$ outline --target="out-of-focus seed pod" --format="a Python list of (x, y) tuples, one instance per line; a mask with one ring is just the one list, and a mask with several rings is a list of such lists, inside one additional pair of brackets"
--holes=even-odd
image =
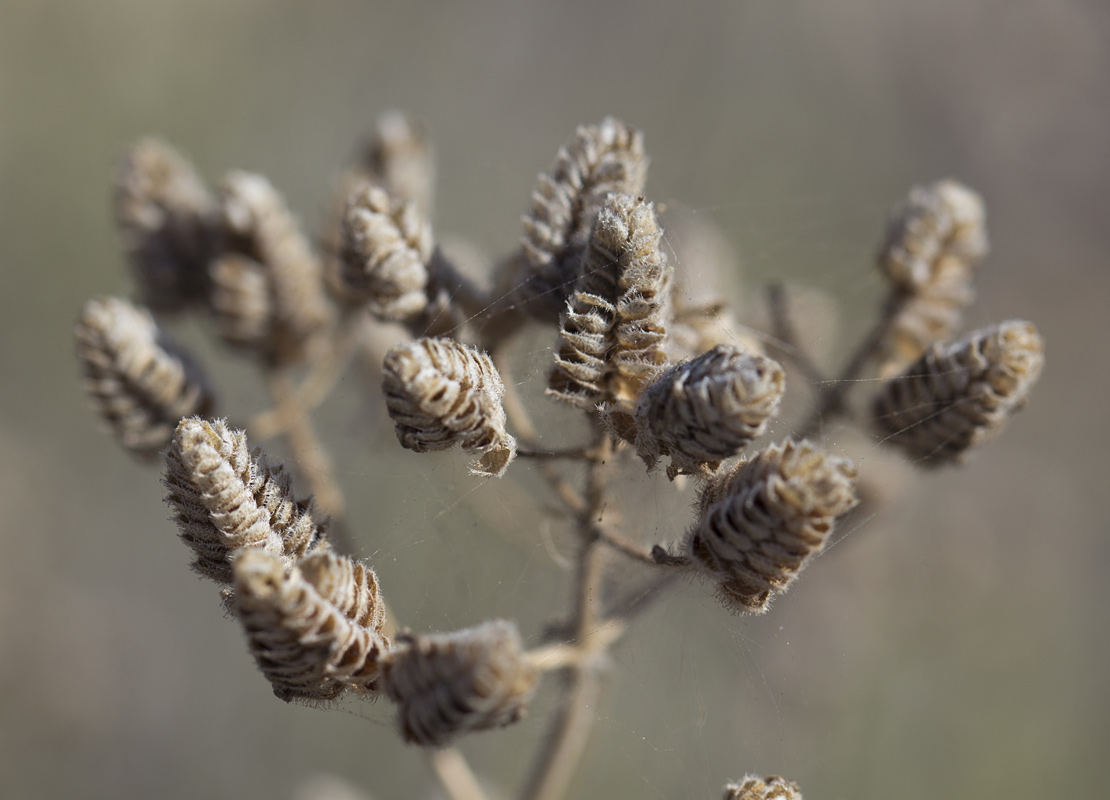
[(309, 552), (328, 547), (323, 526), (317, 521), (311, 500), (294, 501), (290, 481), (282, 466), (270, 467), (259, 456), (250, 452), (245, 434), (228, 426), (224, 420), (182, 419), (166, 454), (165, 486), (167, 503), (173, 509), (180, 536), (195, 554), (193, 570), (222, 585), (232, 581), (231, 561), (237, 549), (259, 549), (281, 558), (286, 567)]
[(501, 403), (505, 387), (491, 359), (477, 349), (450, 339), (426, 338), (394, 347), (385, 356), (383, 371), (383, 388), (389, 413), (401, 445), (416, 452), (443, 450), (458, 444), (467, 452), (481, 456), (469, 466), (474, 474), (501, 477), (516, 453), (516, 440), (507, 432), (505, 413)]
[(961, 461), (968, 450), (985, 442), (997, 435), (1011, 414), (1023, 407), (1044, 363), (1044, 342), (1036, 329), (1030, 322), (1011, 320), (970, 334), (953, 343), (935, 345), (901, 375), (885, 382), (873, 401), (872, 412), (875, 428), (884, 441), (898, 446), (925, 467)]
[(700, 515), (687, 540), (688, 555), (695, 567), (710, 579), (718, 582), (721, 601), (739, 612), (762, 613), (767, 610), (774, 595), (783, 593), (811, 556), (822, 550), (837, 518), (856, 505), (855, 482), (856, 472), (851, 460), (827, 454), (808, 441), (788, 441), (768, 447), (709, 485), (700, 497)]
[(424, 217), (431, 213), (434, 191), (436, 170), (434, 152), (429, 138), (422, 128), (400, 111), (390, 110), (380, 115), (376, 122), (374, 134), (364, 154), (360, 170), (370, 182), (383, 188), (395, 202), (403, 203), (413, 202)]
[(247, 634), (251, 652), (264, 675), (270, 680), (276, 696), (286, 701), (297, 699), (324, 701), (333, 699), (348, 687), (369, 691), (376, 689), (380, 658), (389, 644), (375, 630), (352, 621), (323, 594), (314, 580), (334, 589), (336, 581), (331, 572), (343, 559), (328, 553), (312, 554), (298, 565), (288, 566), (279, 556), (257, 549), (243, 549), (236, 554), (233, 564), (235, 590), (234, 609)]
[(473, 628), (445, 634), (405, 634), (397, 637), (397, 647), (387, 653), (382, 662), (382, 689), (398, 707), (398, 721), (402, 736), (408, 742), (428, 747), (444, 747), (460, 734), (506, 726), (517, 721), (524, 715), (538, 675), (524, 656), (519, 635), (514, 625), (504, 620), (493, 620)]
[(238, 253), (226, 253), (214, 260), (209, 267), (211, 288), (209, 300), (217, 332), (229, 344), (251, 350), (265, 350), (275, 315), (269, 277), (266, 268), (257, 261)]
[(804, 800), (797, 783), (778, 776), (761, 777), (749, 774), (737, 783), (731, 783), (725, 786), (723, 800)]
[(156, 139), (141, 139), (130, 148), (121, 160), (116, 173), (114, 207), (117, 226), (143, 303), (158, 311), (172, 311), (203, 301), (207, 293), (207, 266), (215, 245), (216, 219), (215, 203), (190, 163), (168, 144)]
[(768, 420), (777, 413), (785, 386), (785, 373), (778, 363), (766, 357), (749, 353), (727, 345), (719, 345), (695, 359), (670, 367), (644, 389), (636, 405), (636, 451), (651, 469), (661, 455), (672, 457), (668, 475), (672, 478), (681, 473), (705, 475), (717, 468), (722, 460), (737, 455), (743, 447), (763, 434)]
[(83, 370), (85, 387), (97, 412), (124, 447), (143, 459), (153, 459), (168, 445), (178, 421), (183, 417), (195, 414), (210, 414), (214, 406), (214, 397), (206, 379), (192, 360), (166, 336), (148, 312), (118, 298), (104, 297), (91, 300), (86, 304), (75, 328), (76, 351)]

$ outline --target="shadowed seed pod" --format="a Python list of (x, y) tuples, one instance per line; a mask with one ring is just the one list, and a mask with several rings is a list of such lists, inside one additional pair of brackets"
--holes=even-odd
[(84, 373), (84, 383), (93, 405), (110, 430), (125, 447), (141, 458), (153, 459), (168, 445), (178, 421), (185, 416), (211, 413), (214, 406), (213, 394), (199, 368), (162, 331), (148, 312), (118, 298), (105, 297), (91, 300), (86, 304), (75, 328), (76, 352)]
[(967, 450), (995, 437), (1010, 415), (1023, 406), (1043, 367), (1044, 340), (1030, 322), (1012, 320), (974, 332), (953, 343), (935, 345), (900, 376), (885, 381), (873, 402), (872, 411), (875, 426), (883, 441), (897, 445), (924, 466), (933, 466), (961, 461)]
[(445, 634), (404, 634), (397, 637), (397, 646), (387, 653), (382, 663), (382, 690), (398, 705), (398, 721), (402, 736), (408, 742), (429, 747), (444, 747), (460, 734), (505, 726), (517, 721), (524, 715), (538, 675), (524, 656), (519, 635), (514, 625), (504, 620), (493, 620), (473, 628)]
[(230, 428), (225, 421), (191, 418), (180, 421), (166, 455), (165, 485), (167, 502), (173, 510), (182, 540), (195, 552), (193, 570), (222, 585), (232, 582), (231, 559), (236, 550), (256, 548), (280, 557), (287, 566), (311, 551), (327, 547), (324, 526), (317, 521), (311, 500), (293, 501), (290, 479), (281, 466), (271, 467), (249, 451), (245, 433)]
[(777, 413), (785, 386), (785, 373), (778, 363), (764, 356), (748, 353), (728, 345), (719, 345), (698, 358), (670, 367), (644, 389), (636, 405), (636, 451), (651, 469), (661, 455), (672, 457), (668, 475), (672, 478), (681, 473), (705, 475), (716, 469), (721, 461), (738, 454), (743, 447), (766, 431), (766, 422)]
[(699, 571), (719, 584), (719, 596), (723, 603), (739, 612), (764, 613), (775, 595), (784, 592), (810, 556), (822, 550), (837, 518), (856, 505), (855, 483), (856, 471), (850, 460), (826, 454), (808, 441), (789, 441), (770, 446), (708, 486), (699, 500), (700, 517), (688, 536), (688, 556)]
[(156, 139), (142, 139), (131, 147), (122, 158), (116, 173), (114, 207), (117, 226), (143, 303), (158, 311), (176, 310), (204, 300), (207, 293), (207, 264), (213, 252), (216, 226), (216, 208), (213, 199), (189, 162), (166, 143)]
[[(323, 594), (313, 579), (334, 590), (337, 580), (332, 574), (334, 566), (345, 560), (328, 553), (317, 553), (292, 566), (273, 554), (258, 549), (243, 549), (236, 554), (233, 563), (235, 593), (234, 610), (247, 633), (250, 650), (279, 699), (332, 700), (348, 687), (368, 691), (375, 690), (379, 671), (378, 661), (389, 644), (375, 630), (352, 621)], [(345, 574), (350, 574), (350, 567), (343, 567)]]
[(389, 351), (384, 359), (383, 386), (387, 407), (401, 445), (416, 452), (443, 450), (458, 444), (464, 451), (482, 456), (469, 466), (475, 474), (500, 477), (516, 454), (516, 441), (506, 430), (505, 412), (501, 404), (504, 388), (501, 378), (489, 357), (476, 349), (451, 339), (432, 338), (399, 345)]
[(794, 782), (778, 776), (761, 777), (748, 774), (739, 782), (726, 785), (723, 800), (803, 800), (798, 785)]

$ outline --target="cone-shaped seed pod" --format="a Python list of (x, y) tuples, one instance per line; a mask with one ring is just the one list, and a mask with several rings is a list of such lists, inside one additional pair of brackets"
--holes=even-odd
[(119, 298), (106, 297), (92, 300), (87, 303), (75, 328), (76, 349), (85, 377), (85, 386), (95, 408), (112, 432), (124, 446), (141, 458), (153, 459), (168, 445), (178, 421), (185, 416), (211, 413), (214, 405), (213, 394), (198, 367), (160, 329), (149, 313)]
[[(281, 699), (331, 700), (348, 687), (370, 691), (376, 688), (379, 660), (388, 645), (376, 630), (353, 622), (323, 594), (314, 580), (333, 590), (343, 579), (332, 574), (336, 566), (346, 560), (327, 553), (315, 553), (299, 563), (308, 567), (289, 566), (279, 557), (261, 550), (246, 549), (238, 552), (233, 561), (235, 592), (234, 609), (247, 633), (251, 653)], [(344, 566), (341, 571), (350, 576), (350, 566)]]
[(810, 556), (822, 550), (837, 518), (855, 506), (855, 468), (849, 459), (828, 455), (807, 441), (789, 441), (771, 446), (709, 485), (700, 498), (700, 517), (688, 536), (688, 555), (695, 566), (709, 578), (719, 583), (719, 596), (724, 604), (740, 612), (764, 613), (775, 595), (784, 592)]
[(423, 129), (401, 112), (392, 109), (380, 115), (377, 120), (374, 135), (366, 149), (360, 168), (370, 182), (383, 188), (394, 201), (401, 203), (414, 202), (422, 215), (431, 214), (436, 172), (434, 152), (429, 138)]
[(636, 405), (637, 452), (651, 469), (661, 455), (669, 455), (672, 461), (667, 473), (672, 478), (681, 473), (705, 475), (716, 469), (721, 461), (738, 454), (743, 447), (764, 433), (767, 421), (777, 413), (785, 385), (785, 373), (778, 363), (761, 355), (750, 354), (729, 345), (720, 345), (696, 358), (669, 368), (643, 390)]
[(778, 776), (761, 777), (749, 774), (737, 783), (726, 784), (723, 800), (804, 800), (797, 783)]
[(114, 202), (116, 222), (143, 304), (159, 311), (176, 310), (193, 303), (202, 302), (207, 294), (207, 264), (213, 252), (216, 229), (216, 209), (214, 201), (189, 162), (167, 144), (156, 139), (142, 139), (126, 152), (117, 169)]
[(580, 273), (580, 261), (596, 216), (608, 194), (616, 192), (636, 196), (642, 193), (646, 179), (648, 160), (643, 148), (643, 138), (640, 132), (613, 118), (605, 118), (599, 125), (579, 127), (573, 138), (560, 149), (549, 174), (540, 174), (538, 185), (532, 195), (532, 208), (524, 218), (521, 256), (510, 265), (499, 281), (503, 290), (510, 291), (537, 317), (546, 321), (556, 321)]
[(386, 354), (383, 370), (383, 386), (388, 410), (401, 445), (416, 452), (443, 450), (458, 444), (464, 451), (482, 456), (469, 467), (477, 474), (500, 477), (515, 456), (517, 442), (506, 430), (505, 412), (501, 404), (504, 388), (501, 378), (488, 355), (452, 339), (421, 339), (394, 347)]
[(885, 382), (873, 402), (872, 412), (876, 429), (883, 440), (899, 446), (922, 465), (933, 466), (960, 461), (968, 450), (989, 440), (997, 434), (1011, 414), (1023, 406), (1043, 367), (1044, 341), (1031, 323), (1013, 320), (974, 332), (953, 343), (935, 345), (902, 375)]
[(505, 726), (519, 720), (525, 712), (538, 675), (523, 656), (520, 637), (514, 625), (504, 620), (494, 620), (473, 628), (446, 634), (406, 634), (398, 637), (397, 645), (382, 661), (382, 689), (398, 706), (398, 721), (403, 738), (408, 742), (430, 747), (446, 746), (459, 734)]
[(165, 486), (167, 490), (166, 501), (173, 510), (181, 538), (195, 553), (193, 570), (223, 585), (232, 581), (231, 562), (235, 550), (255, 547), (279, 557), (287, 566), (308, 552), (327, 547), (323, 526), (316, 520), (311, 500), (293, 501), (289, 478), (281, 466), (270, 467), (249, 451), (245, 433), (230, 428), (223, 420), (209, 422), (198, 417), (180, 421), (166, 456)]
[(366, 628), (380, 635), (386, 621), (384, 604), (375, 572), (364, 563), (328, 550), (318, 550), (298, 560), (297, 566), (306, 580), (347, 619), (358, 626)]

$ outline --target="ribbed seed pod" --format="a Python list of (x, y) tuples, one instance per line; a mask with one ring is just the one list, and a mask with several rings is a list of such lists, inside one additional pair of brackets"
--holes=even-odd
[(190, 163), (169, 145), (157, 139), (142, 139), (132, 146), (120, 161), (115, 180), (114, 208), (117, 226), (143, 303), (158, 311), (176, 310), (204, 300), (207, 292), (207, 264), (213, 252), (216, 228), (216, 205)]
[(318, 550), (300, 559), (296, 564), (302, 574), (321, 596), (334, 606), (347, 619), (358, 626), (366, 628), (380, 635), (386, 620), (384, 604), (375, 572), (364, 563), (328, 550)]
[(797, 783), (778, 776), (761, 777), (749, 774), (745, 776), (740, 782), (726, 785), (723, 800), (804, 800)]
[(371, 182), (383, 188), (394, 201), (401, 203), (414, 202), (421, 215), (428, 215), (432, 208), (436, 173), (434, 152), (429, 138), (423, 129), (401, 112), (392, 109), (380, 115), (377, 120), (374, 135), (366, 150), (361, 168)]
[(648, 159), (644, 151), (642, 133), (609, 116), (597, 125), (579, 127), (573, 138), (560, 149), (549, 173), (540, 175), (538, 185), (532, 195), (532, 208), (524, 218), (521, 258), (510, 269), (508, 289), (538, 318), (554, 322), (560, 314), (580, 272), (580, 262), (595, 219), (608, 194), (619, 193), (637, 196), (642, 193), (646, 179)]
[(748, 353), (728, 345), (719, 345), (695, 359), (670, 367), (644, 389), (636, 405), (637, 452), (651, 469), (661, 455), (672, 457), (668, 475), (672, 478), (681, 473), (705, 475), (717, 468), (721, 461), (738, 454), (743, 447), (765, 432), (767, 421), (777, 413), (785, 386), (785, 373), (778, 363), (764, 356)]
[(210, 414), (214, 406), (214, 396), (199, 368), (166, 336), (148, 312), (118, 298), (104, 297), (91, 300), (86, 304), (75, 328), (76, 352), (84, 373), (84, 384), (94, 407), (111, 431), (124, 446), (140, 458), (153, 459), (168, 445), (178, 421), (183, 417), (195, 414)]
[(209, 302), (214, 314), (214, 322), (219, 335), (230, 344), (247, 349), (264, 350), (275, 314), (269, 278), (265, 267), (257, 261), (237, 253), (226, 253), (215, 259), (209, 267), (211, 287)]
[(960, 461), (968, 450), (996, 436), (1010, 415), (1023, 406), (1043, 367), (1044, 343), (1036, 328), (1029, 322), (1013, 320), (973, 332), (953, 343), (935, 345), (901, 375), (885, 382), (873, 401), (872, 412), (876, 429), (884, 441), (897, 445), (923, 465), (933, 466)]
[(709, 485), (700, 498), (700, 515), (688, 538), (688, 554), (695, 567), (718, 584), (721, 602), (739, 612), (764, 613), (774, 595), (784, 592), (810, 556), (822, 550), (837, 518), (857, 504), (854, 485), (857, 472), (849, 459), (826, 454), (808, 441), (789, 441), (769, 447)]
[(379, 661), (388, 643), (373, 629), (353, 622), (322, 594), (309, 575), (330, 587), (335, 583), (328, 566), (343, 561), (324, 552), (306, 558), (311, 570), (305, 573), (298, 565), (289, 566), (279, 557), (262, 550), (244, 549), (237, 553), (233, 562), (235, 592), (234, 609), (247, 634), (250, 650), (263, 674), (270, 680), (276, 696), (284, 700), (332, 700), (348, 687), (369, 691), (375, 689), (379, 671)]
[[(214, 305), (220, 330), (228, 335), (228, 343), (256, 350), (275, 360), (286, 362), (300, 358), (311, 338), (332, 321), (333, 311), (324, 292), (322, 265), (281, 196), (263, 176), (234, 171), (225, 180), (221, 193), (222, 252), (240, 257), (227, 268), (227, 258), (222, 259), (224, 276), (214, 273), (220, 298)], [(259, 274), (265, 279), (268, 315), (264, 329), (258, 323), (258, 314), (263, 307), (258, 290)], [(262, 331), (252, 339), (246, 338), (245, 331)]]
[(245, 433), (230, 428), (223, 420), (210, 421), (190, 417), (179, 422), (166, 457), (165, 486), (167, 490), (166, 501), (173, 510), (181, 538), (195, 553), (193, 570), (222, 585), (232, 582), (231, 561), (235, 551), (242, 549), (259, 549), (279, 557), (287, 566), (307, 553), (327, 547), (324, 528), (316, 519), (311, 500), (293, 501), (289, 479), (281, 466), (270, 467), (249, 451)]
[(503, 620), (494, 620), (470, 629), (444, 634), (407, 634), (398, 636), (397, 647), (387, 653), (381, 664), (382, 689), (398, 706), (398, 721), (402, 736), (408, 742), (428, 747), (444, 747), (460, 734), (505, 726), (517, 721), (524, 715), (538, 675), (524, 657), (519, 634), (513, 624)]
[(489, 357), (476, 349), (451, 339), (426, 338), (394, 347), (385, 356), (383, 371), (383, 388), (389, 413), (401, 445), (416, 452), (443, 450), (458, 444), (464, 451), (482, 456), (470, 465), (472, 473), (500, 477), (516, 454), (516, 441), (507, 431), (505, 413), (501, 404), (504, 388), (501, 378)]

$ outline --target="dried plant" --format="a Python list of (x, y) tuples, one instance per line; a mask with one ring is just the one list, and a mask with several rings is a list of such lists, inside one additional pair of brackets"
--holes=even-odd
[[(854, 463), (821, 438), (833, 421), (852, 425), (924, 466), (950, 465), (990, 438), (1025, 404), (1043, 365), (1043, 342), (1031, 323), (1012, 321), (955, 338), (974, 291), (974, 269), (987, 252), (982, 199), (952, 180), (914, 190), (892, 218), (877, 263), (889, 289), (874, 326), (831, 377), (795, 337), (797, 290), (770, 288), (761, 334), (740, 327), (727, 299), (701, 290), (664, 251), (658, 208), (644, 197), (648, 162), (642, 133), (613, 118), (577, 130), (533, 192), (520, 249), (499, 263), (486, 290), (458, 271), (431, 234), (434, 161), (428, 136), (401, 114), (385, 114), (359, 162), (346, 173), (317, 251), (272, 185), (260, 176), (232, 172), (214, 198), (186, 162), (165, 145), (145, 140), (130, 151), (117, 176), (117, 219), (141, 298), (156, 314), (204, 306), (221, 340), (259, 365), (275, 406), (248, 421), (253, 441), (283, 437), (302, 490), (296, 494), (290, 472), (214, 411), (208, 384), (144, 309), (114, 298), (90, 301), (76, 328), (77, 350), (93, 405), (123, 446), (145, 457), (163, 451), (165, 496), (198, 573), (216, 582), (226, 608), (244, 628), (249, 650), (278, 697), (328, 708), (345, 692), (392, 703), (402, 740), (432, 750), (431, 767), (454, 800), (478, 800), (486, 795), (453, 743), (457, 737), (518, 723), (549, 672), (560, 674), (546, 736), (519, 794), (529, 800), (563, 798), (584, 754), (608, 651), (643, 611), (682, 575), (707, 579), (729, 612), (762, 614), (830, 542), (834, 529), (864, 497)], [(396, 628), (372, 565), (351, 557), (353, 530), (327, 451), (312, 426), (313, 413), (359, 351), (380, 366), (385, 406), (401, 447), (420, 453), (459, 447), (474, 458), (470, 472), (485, 478), (529, 470), (542, 479), (577, 542), (566, 615), (543, 633), (522, 636), (515, 623), (501, 619), (442, 634)], [(696, 511), (676, 544), (649, 540), (622, 519), (614, 478), (647, 474), (666, 458), (669, 479), (698, 483)], [(519, 396), (508, 347), (528, 322), (549, 326), (552, 349), (545, 398)], [(801, 799), (795, 782), (749, 775), (725, 788), (725, 800)], [(583, 419), (575, 433), (542, 430), (531, 418), (536, 405), (554, 399)], [(783, 421), (781, 399), (793, 374), (820, 389), (805, 417)], [(776, 422), (791, 432), (778, 442), (764, 440)], [(694, 237), (688, 258), (712, 258)]]

